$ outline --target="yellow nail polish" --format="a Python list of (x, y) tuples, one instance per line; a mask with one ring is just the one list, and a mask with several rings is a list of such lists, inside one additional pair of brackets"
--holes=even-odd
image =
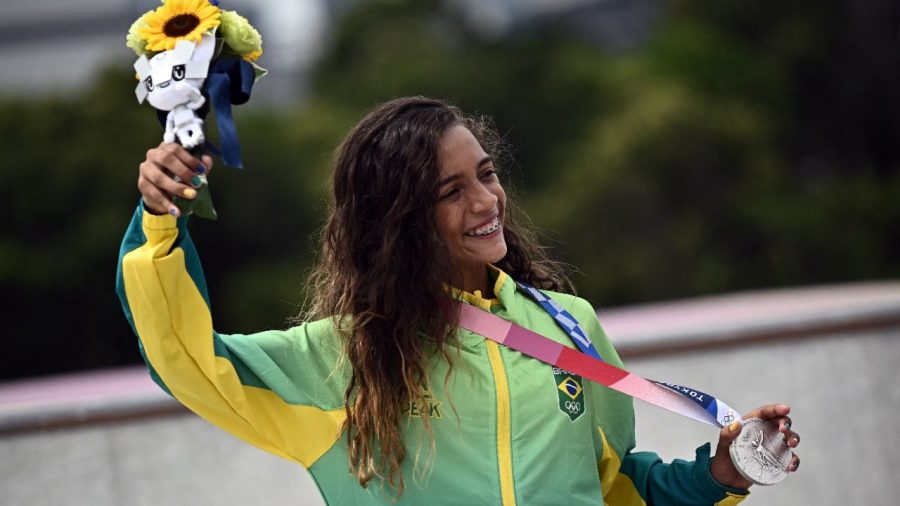
[(183, 195), (185, 198), (192, 199), (196, 196), (197, 192), (193, 189), (191, 188), (187, 188), (183, 190)]
[(738, 430), (740, 426), (740, 423), (736, 421), (729, 426), (729, 430), (732, 432), (734, 432)]

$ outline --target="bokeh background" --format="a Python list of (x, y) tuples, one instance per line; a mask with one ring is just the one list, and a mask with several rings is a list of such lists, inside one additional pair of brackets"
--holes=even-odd
[[(211, 179), (220, 221), (193, 220), (192, 230), (204, 260), (217, 330), (230, 333), (284, 327), (303, 302), (306, 275), (316, 255), (316, 232), (323, 218), (331, 153), (347, 130), (375, 104), (402, 95), (430, 95), (454, 102), (470, 113), (490, 116), (509, 144), (504, 178), (556, 257), (570, 264), (579, 293), (600, 308), (753, 290), (900, 279), (900, 6), (895, 0), (761, 0), (756, 2), (677, 0), (222, 0), (222, 6), (244, 13), (265, 37), (262, 64), (272, 72), (257, 84), (251, 102), (235, 109), (246, 170), (216, 166)], [(3, 0), (0, 12), (0, 217), (0, 292), (4, 322), (0, 350), (0, 381), (140, 363), (136, 342), (113, 291), (118, 244), (138, 200), (137, 167), (147, 149), (161, 141), (161, 130), (151, 109), (134, 100), (133, 54), (123, 44), (130, 23), (157, 2), (149, 0)], [(863, 347), (812, 348), (796, 343), (739, 356), (745, 380), (757, 373), (749, 366), (777, 355), (782, 371), (795, 371), (797, 357), (811, 357), (847, 378), (859, 370), (828, 361), (855, 353), (861, 367), (879, 358), (860, 385), (882, 388), (896, 380), (896, 331), (875, 336)], [(831, 404), (819, 386), (831, 379), (819, 370), (814, 376), (794, 377), (797, 397), (812, 398), (836, 417), (856, 408)], [(900, 398), (879, 399), (882, 416), (867, 421), (874, 435), (886, 418), (900, 414)], [(710, 359), (735, 358), (726, 353), (683, 363), (679, 370), (702, 371)], [(900, 465), (895, 453), (864, 461)], [(768, 374), (769, 392), (784, 388)], [(839, 471), (829, 468), (810, 471), (827, 477)], [(48, 458), (59, 450), (47, 437)], [(851, 493), (833, 504), (853, 503)], [(740, 377), (724, 390), (738, 391)], [(740, 402), (757, 402), (751, 391)]]
[[(506, 179), (556, 255), (576, 268), (572, 276), (581, 294), (600, 307), (738, 290), (900, 277), (900, 9), (894, 0), (759, 1), (610, 1), (466, 0), (303, 1), (299, 7), (250, 0), (232, 3), (273, 41), (262, 61), (273, 72), (257, 84), (251, 103), (236, 109), (246, 170), (216, 167), (211, 186), (222, 218), (216, 224), (195, 220), (193, 230), (202, 248), (216, 320), (223, 331), (242, 332), (283, 326), (302, 301), (305, 275), (315, 255), (315, 232), (322, 221), (331, 151), (358, 118), (377, 103), (401, 95), (420, 94), (446, 98), (471, 113), (489, 115), (510, 143)], [(0, 40), (0, 200), (5, 208), (0, 246), (0, 296), (4, 302), (4, 337), (0, 342), (0, 379), (139, 362), (134, 340), (112, 292), (118, 242), (137, 200), (136, 172), (145, 150), (160, 141), (160, 128), (150, 108), (134, 101), (133, 57), (122, 41), (130, 22), (151, 6), (139, 1), (97, 0), (87, 3), (5, 1)]]

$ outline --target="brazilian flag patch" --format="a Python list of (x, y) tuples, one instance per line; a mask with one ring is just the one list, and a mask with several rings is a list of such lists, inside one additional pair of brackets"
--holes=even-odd
[(583, 386), (583, 381), (581, 377), (564, 369), (552, 367), (552, 371), (557, 388), (558, 400), (559, 409), (571, 419), (572, 423), (583, 414), (585, 409)]

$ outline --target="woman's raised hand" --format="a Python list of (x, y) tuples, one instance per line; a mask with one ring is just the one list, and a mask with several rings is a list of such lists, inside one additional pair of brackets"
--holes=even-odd
[(147, 151), (145, 160), (139, 166), (138, 188), (142, 195), (145, 208), (153, 214), (171, 214), (176, 217), (180, 215), (179, 209), (173, 202), (174, 196), (191, 200), (195, 198), (201, 183), (198, 176), (209, 172), (212, 166), (212, 157), (205, 153), (200, 161), (177, 143), (163, 143)]
[[(710, 471), (714, 479), (723, 485), (741, 489), (749, 488), (752, 483), (743, 478), (735, 468), (729, 454), (729, 446), (741, 433), (742, 425), (736, 422), (721, 429), (718, 445), (710, 466)], [(755, 409), (745, 415), (743, 419), (760, 418), (772, 421), (778, 426), (780, 432), (784, 435), (787, 445), (791, 448), (796, 448), (800, 442), (799, 434), (791, 430), (791, 420), (788, 416), (791, 407), (783, 404), (772, 404)], [(786, 471), (793, 472), (798, 469), (800, 460), (798, 455), (793, 454)]]

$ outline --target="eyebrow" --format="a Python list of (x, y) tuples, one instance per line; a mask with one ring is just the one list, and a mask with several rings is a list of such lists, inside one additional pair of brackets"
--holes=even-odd
[[(439, 188), (462, 177), (458, 174), (454, 174), (456, 175), (449, 176), (443, 179), (439, 183)], [(477, 164), (477, 168), (480, 168), (486, 164), (492, 161), (492, 157), (489, 155), (481, 159)]]

